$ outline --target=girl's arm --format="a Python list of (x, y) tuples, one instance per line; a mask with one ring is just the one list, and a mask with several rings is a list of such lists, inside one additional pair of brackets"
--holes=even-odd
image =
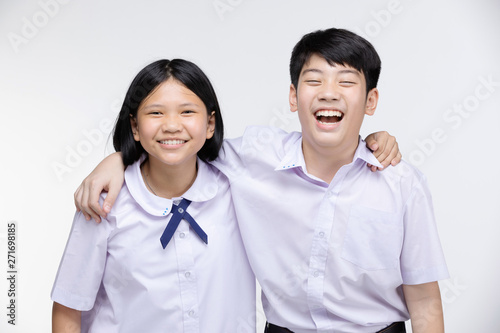
[(81, 312), (77, 310), (72, 309), (62, 305), (56, 302), (53, 303), (52, 322), (52, 333), (81, 333)]
[[(397, 143), (396, 138), (385, 131), (381, 131), (368, 135), (365, 140), (367, 147), (371, 149), (374, 155), (383, 166), (384, 168), (390, 165), (394, 165), (398, 164), (401, 160), (402, 156)], [(367, 165), (371, 168), (371, 171), (376, 171), (377, 167), (371, 165)]]
[(414, 285), (403, 285), (403, 290), (410, 316), (413, 333), (444, 333), (444, 323), (442, 305), (439, 287), (437, 282), (431, 282), (429, 283)]
[[(76, 209), (82, 212), (87, 220), (94, 218), (97, 222), (101, 222), (100, 216), (105, 217), (110, 210), (116, 199), (120, 191), (124, 181), (124, 167), (121, 155), (120, 153), (113, 153), (104, 159), (80, 185), (74, 195)], [(385, 168), (390, 164), (395, 165), (399, 163), (401, 159), (401, 155), (395, 138), (385, 131), (374, 133), (369, 135), (366, 139), (367, 146), (372, 150), (374, 154)], [(100, 195), (103, 190), (108, 192), (102, 208), (99, 204)], [(375, 166), (370, 166), (373, 172), (377, 170)]]

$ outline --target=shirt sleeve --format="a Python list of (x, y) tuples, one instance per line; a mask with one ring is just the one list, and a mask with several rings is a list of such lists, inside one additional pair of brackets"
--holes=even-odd
[[(234, 139), (226, 139), (219, 153), (219, 157), (211, 163), (229, 178), (231, 183), (245, 175), (249, 175), (247, 168), (252, 168), (256, 161), (268, 161), (273, 160), (280, 156), (284, 155), (283, 148), (287, 139), (290, 135), (282, 129), (266, 126), (248, 126), (242, 136)], [(297, 139), (291, 135), (292, 140), (288, 140), (293, 143)]]
[(415, 182), (408, 200), (405, 206), (404, 217), (404, 235), (403, 246), (401, 256), (401, 267), (403, 283), (408, 285), (419, 284), (436, 281), (449, 278), (448, 272), (438, 234), (434, 213), (431, 195), (425, 177), (422, 176), (419, 182)]
[(66, 247), (58, 270), (51, 294), (51, 299), (56, 302), (73, 309), (81, 311), (87, 311), (93, 308), (97, 293), (100, 287), (105, 266), (107, 253), (107, 242), (111, 229), (107, 220), (103, 219), (101, 223), (97, 223), (93, 220), (87, 222), (82, 212), (77, 212), (74, 218), (72, 227)]
[(242, 136), (234, 139), (225, 139), (222, 146), (217, 159), (210, 163), (214, 166), (227, 176), (230, 181), (233, 181), (238, 178), (241, 174), (245, 170), (244, 163), (241, 157), (240, 152), (243, 139)]

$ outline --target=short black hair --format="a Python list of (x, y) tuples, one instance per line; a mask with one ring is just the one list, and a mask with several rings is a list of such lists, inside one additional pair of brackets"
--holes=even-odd
[(325, 30), (320, 30), (312, 32), (303, 36), (293, 49), (290, 61), (290, 75), (292, 84), (297, 88), (299, 77), (305, 63), (309, 60), (312, 55), (316, 54), (322, 57), (331, 65), (338, 64), (352, 67), (364, 74), (366, 82), (367, 93), (377, 86), (381, 68), (381, 61), (375, 49), (372, 44), (362, 37), (350, 31), (343, 29), (330, 28)]
[(115, 127), (113, 133), (113, 143), (115, 150), (121, 152), (124, 165), (130, 165), (137, 161), (145, 151), (141, 144), (134, 139), (130, 122), (130, 117), (136, 117), (139, 106), (144, 99), (148, 96), (161, 84), (171, 78), (173, 78), (184, 85), (201, 99), (206, 107), (208, 116), (214, 111), (215, 123), (215, 129), (213, 137), (208, 139), (197, 154), (200, 159), (206, 162), (216, 159), (223, 142), (224, 133), (222, 116), (217, 98), (214, 90), (208, 78), (198, 66), (188, 60), (178, 59), (169, 60), (163, 59), (154, 62), (148, 65), (139, 72), (132, 82), (127, 92), (121, 109), (116, 121)]

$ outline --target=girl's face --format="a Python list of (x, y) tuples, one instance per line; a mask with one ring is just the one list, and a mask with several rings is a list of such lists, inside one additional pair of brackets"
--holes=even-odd
[(131, 122), (134, 139), (139, 142), (149, 155), (150, 160), (157, 160), (169, 166), (191, 166), (196, 163), (196, 157), (198, 152), (203, 146), (206, 140), (212, 138), (215, 127), (215, 121), (214, 110), (208, 117), (206, 107), (200, 98), (177, 80), (171, 78), (161, 84), (142, 101), (138, 109), (136, 118), (131, 117)]

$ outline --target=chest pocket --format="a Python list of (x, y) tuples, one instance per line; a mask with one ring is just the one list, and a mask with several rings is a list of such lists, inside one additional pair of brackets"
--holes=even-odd
[(366, 270), (373, 270), (392, 269), (398, 267), (403, 235), (402, 224), (398, 214), (385, 212), (359, 206), (352, 206), (342, 248), (341, 257), (346, 260)]

